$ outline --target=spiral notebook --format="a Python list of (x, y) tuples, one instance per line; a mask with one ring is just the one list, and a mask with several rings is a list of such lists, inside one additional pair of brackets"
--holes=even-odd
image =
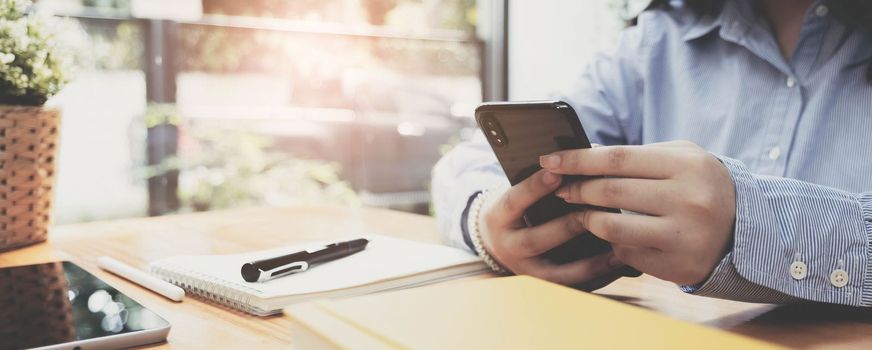
[(365, 250), (344, 258), (315, 266), (311, 270), (261, 283), (250, 283), (243, 280), (240, 273), (241, 264), (255, 260), (306, 250), (317, 249), (340, 240), (320, 241), (249, 253), (226, 255), (178, 256), (155, 261), (151, 267), (151, 272), (160, 278), (183, 288), (189, 293), (219, 304), (260, 316), (278, 313), (285, 307), (294, 303), (311, 299), (347, 297), (422, 285), (487, 272), (487, 267), (473, 254), (447, 246), (422, 243), (376, 235), (364, 235), (370, 241)]

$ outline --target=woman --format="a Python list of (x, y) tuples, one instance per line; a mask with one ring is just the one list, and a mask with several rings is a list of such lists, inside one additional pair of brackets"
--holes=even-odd
[[(694, 294), (757, 302), (785, 302), (803, 300), (859, 306), (872, 306), (872, 138), (872, 3), (863, 1), (783, 0), (688, 0), (680, 7), (673, 1), (655, 1), (622, 36), (614, 52), (597, 56), (573, 90), (563, 93), (562, 99), (573, 105), (593, 141), (607, 146), (542, 155), (542, 170), (516, 186), (509, 187), (483, 137), (460, 146), (444, 157), (434, 170), (434, 204), (444, 231), (455, 244), (474, 250), (474, 241), (482, 242), (478, 253), (496, 269), (527, 274), (564, 284), (610, 282), (624, 263), (650, 275), (677, 283), (684, 290)], [(585, 209), (531, 229), (519, 224), (526, 206), (554, 190), (568, 202), (626, 209), (648, 215), (623, 215)], [(614, 252), (563, 265), (548, 264), (537, 256), (585, 230), (613, 243)], [(610, 176), (578, 183), (561, 184), (561, 176), (573, 174)]]

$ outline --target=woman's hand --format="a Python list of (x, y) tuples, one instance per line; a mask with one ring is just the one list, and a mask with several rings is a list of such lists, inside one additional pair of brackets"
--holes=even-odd
[(565, 285), (574, 285), (585, 282), (592, 281), (587, 289), (595, 289), (611, 282), (619, 276), (605, 275), (623, 265), (613, 254), (609, 253), (561, 265), (550, 264), (538, 256), (586, 231), (582, 223), (584, 217), (583, 212), (572, 213), (535, 227), (525, 227), (522, 218), (527, 208), (543, 197), (559, 188), (561, 184), (561, 176), (541, 170), (525, 180), (501, 193), (490, 193), (482, 208), (479, 218), (479, 229), (484, 247), (501, 265), (515, 273), (529, 275)]
[(540, 161), (542, 168), (554, 173), (599, 176), (612, 176), (568, 184), (558, 190), (557, 195), (568, 202), (629, 210), (647, 215), (628, 215), (589, 210), (580, 215), (582, 226), (601, 238), (611, 242), (616, 256), (622, 261), (645, 273), (683, 285), (693, 285), (704, 281), (726, 253), (731, 240), (736, 212), (735, 188), (727, 170), (716, 158), (691, 142), (678, 141), (640, 146), (620, 146), (564, 151), (541, 157)]

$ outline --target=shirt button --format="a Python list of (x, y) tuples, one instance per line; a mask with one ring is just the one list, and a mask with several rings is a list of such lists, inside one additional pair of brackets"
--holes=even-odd
[(844, 270), (840, 269), (836, 269), (831, 273), (830, 277), (830, 281), (832, 285), (838, 288), (844, 287), (848, 284), (849, 278), (848, 273)]
[(826, 16), (828, 13), (828, 7), (824, 5), (821, 5), (816, 8), (815, 12), (817, 16), (822, 17)]
[(792, 77), (788, 77), (786, 81), (786, 85), (787, 87), (792, 88), (796, 86), (796, 80)]
[(771, 160), (776, 160), (780, 157), (781, 153), (780, 148), (778, 147), (774, 147), (769, 151), (768, 156)]
[(790, 266), (789, 272), (792, 278), (796, 280), (801, 280), (805, 278), (807, 274), (807, 266), (804, 262), (798, 261), (794, 261)]

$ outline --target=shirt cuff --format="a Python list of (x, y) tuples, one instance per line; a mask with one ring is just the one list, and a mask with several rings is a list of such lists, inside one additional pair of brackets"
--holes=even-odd
[(464, 243), (471, 251), (475, 251), (474, 245), (471, 238), (469, 230), (469, 214), (471, 207), (475, 200), (483, 191), (477, 191), (471, 195), (468, 199), (465, 207), (461, 215), (461, 226), (462, 238)]
[[(730, 173), (734, 183), (736, 196), (736, 222), (732, 250), (722, 260), (707, 280), (699, 286), (685, 286), (681, 288), (690, 293), (751, 302), (788, 302), (801, 299), (822, 302), (858, 306), (872, 306), (872, 266), (870, 266), (872, 221), (872, 194), (856, 195), (834, 189), (790, 179), (754, 175), (739, 161), (724, 157), (718, 157)], [(833, 277), (838, 269), (847, 274), (848, 283), (839, 287)], [(805, 266), (801, 273), (790, 269), (798, 262)]]
[(697, 285), (691, 286), (680, 286), (680, 290), (693, 295), (758, 303), (793, 303), (802, 300), (759, 285), (758, 285), (747, 280), (738, 274), (732, 260), (732, 253), (727, 253), (715, 268), (707, 280)]
[(865, 276), (863, 276), (863, 286), (861, 299), (864, 306), (872, 306), (872, 192), (866, 192), (859, 197), (862, 209), (863, 217), (863, 221), (867, 236), (866, 255), (866, 262), (865, 266), (866, 270)]

